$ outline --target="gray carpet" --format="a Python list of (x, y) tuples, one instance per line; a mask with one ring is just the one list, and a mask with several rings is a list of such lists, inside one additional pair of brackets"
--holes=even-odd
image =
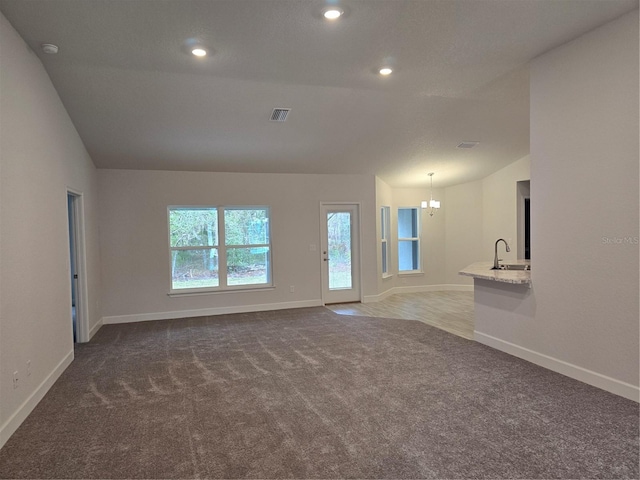
[(0, 478), (638, 478), (639, 428), (637, 404), (415, 321), (341, 316), (321, 307), (317, 308), (104, 326), (89, 344), (78, 346), (74, 362), (0, 452)]

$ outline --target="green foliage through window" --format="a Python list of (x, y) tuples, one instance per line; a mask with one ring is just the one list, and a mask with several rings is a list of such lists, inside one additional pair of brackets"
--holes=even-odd
[[(269, 207), (169, 207), (169, 236), (171, 256), (172, 290), (185, 289), (216, 289), (246, 285), (271, 284), (271, 253), (269, 226)], [(224, 232), (224, 242), (220, 244), (221, 232)]]

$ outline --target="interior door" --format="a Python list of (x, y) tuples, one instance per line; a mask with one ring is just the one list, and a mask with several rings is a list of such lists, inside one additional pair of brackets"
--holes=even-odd
[(82, 193), (67, 190), (67, 197), (69, 238), (69, 250), (71, 282), (71, 321), (74, 343), (89, 342), (89, 328), (88, 323), (89, 315), (87, 294), (88, 290), (87, 283), (86, 266), (83, 203)]
[(359, 205), (355, 204), (321, 204), (321, 233), (322, 283), (323, 287), (322, 296), (324, 304), (336, 303), (357, 302), (361, 301), (360, 270)]
[(69, 232), (70, 267), (71, 279), (70, 277), (71, 288), (72, 322), (72, 326), (74, 343), (78, 342), (77, 319), (77, 284), (78, 276), (76, 268), (77, 261), (76, 246), (76, 228), (74, 195), (67, 193), (68, 218)]

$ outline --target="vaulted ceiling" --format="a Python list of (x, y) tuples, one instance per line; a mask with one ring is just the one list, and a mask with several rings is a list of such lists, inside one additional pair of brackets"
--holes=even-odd
[[(424, 186), (433, 171), (435, 188), (482, 178), (529, 153), (529, 60), (635, 8), (639, 0), (347, 0), (341, 1), (293, 0), (0, 0), (0, 9), (42, 61), (93, 160), (98, 168), (291, 173), (374, 173), (393, 186)], [(333, 2), (346, 13), (336, 21), (325, 20), (321, 11)], [(286, 122), (269, 121), (275, 107), (291, 108)], [(199, 43), (210, 52), (205, 58), (194, 57), (188, 46)], [(41, 52), (41, 43), (57, 44), (59, 51), (55, 56)], [(463, 141), (480, 142), (474, 149), (456, 148)], [(387, 77), (377, 73), (383, 65), (395, 70)]]

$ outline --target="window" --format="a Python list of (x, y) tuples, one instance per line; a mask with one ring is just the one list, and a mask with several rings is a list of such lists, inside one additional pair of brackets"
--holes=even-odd
[(381, 255), (382, 275), (386, 277), (389, 273), (390, 261), (389, 235), (390, 223), (390, 206), (383, 206), (381, 209)]
[(270, 283), (270, 250), (269, 227), (269, 216), (267, 208), (254, 208), (250, 209), (235, 207), (226, 207), (224, 211), (224, 225), (226, 254), (227, 284), (231, 286), (255, 284), (265, 284)]
[(169, 236), (171, 256), (171, 291), (202, 291), (232, 289), (250, 286), (263, 286), (271, 284), (271, 251), (269, 227), (269, 207), (169, 207)]
[(416, 272), (420, 272), (420, 247), (419, 208), (414, 207), (410, 208), (398, 208), (398, 269), (399, 273)]

